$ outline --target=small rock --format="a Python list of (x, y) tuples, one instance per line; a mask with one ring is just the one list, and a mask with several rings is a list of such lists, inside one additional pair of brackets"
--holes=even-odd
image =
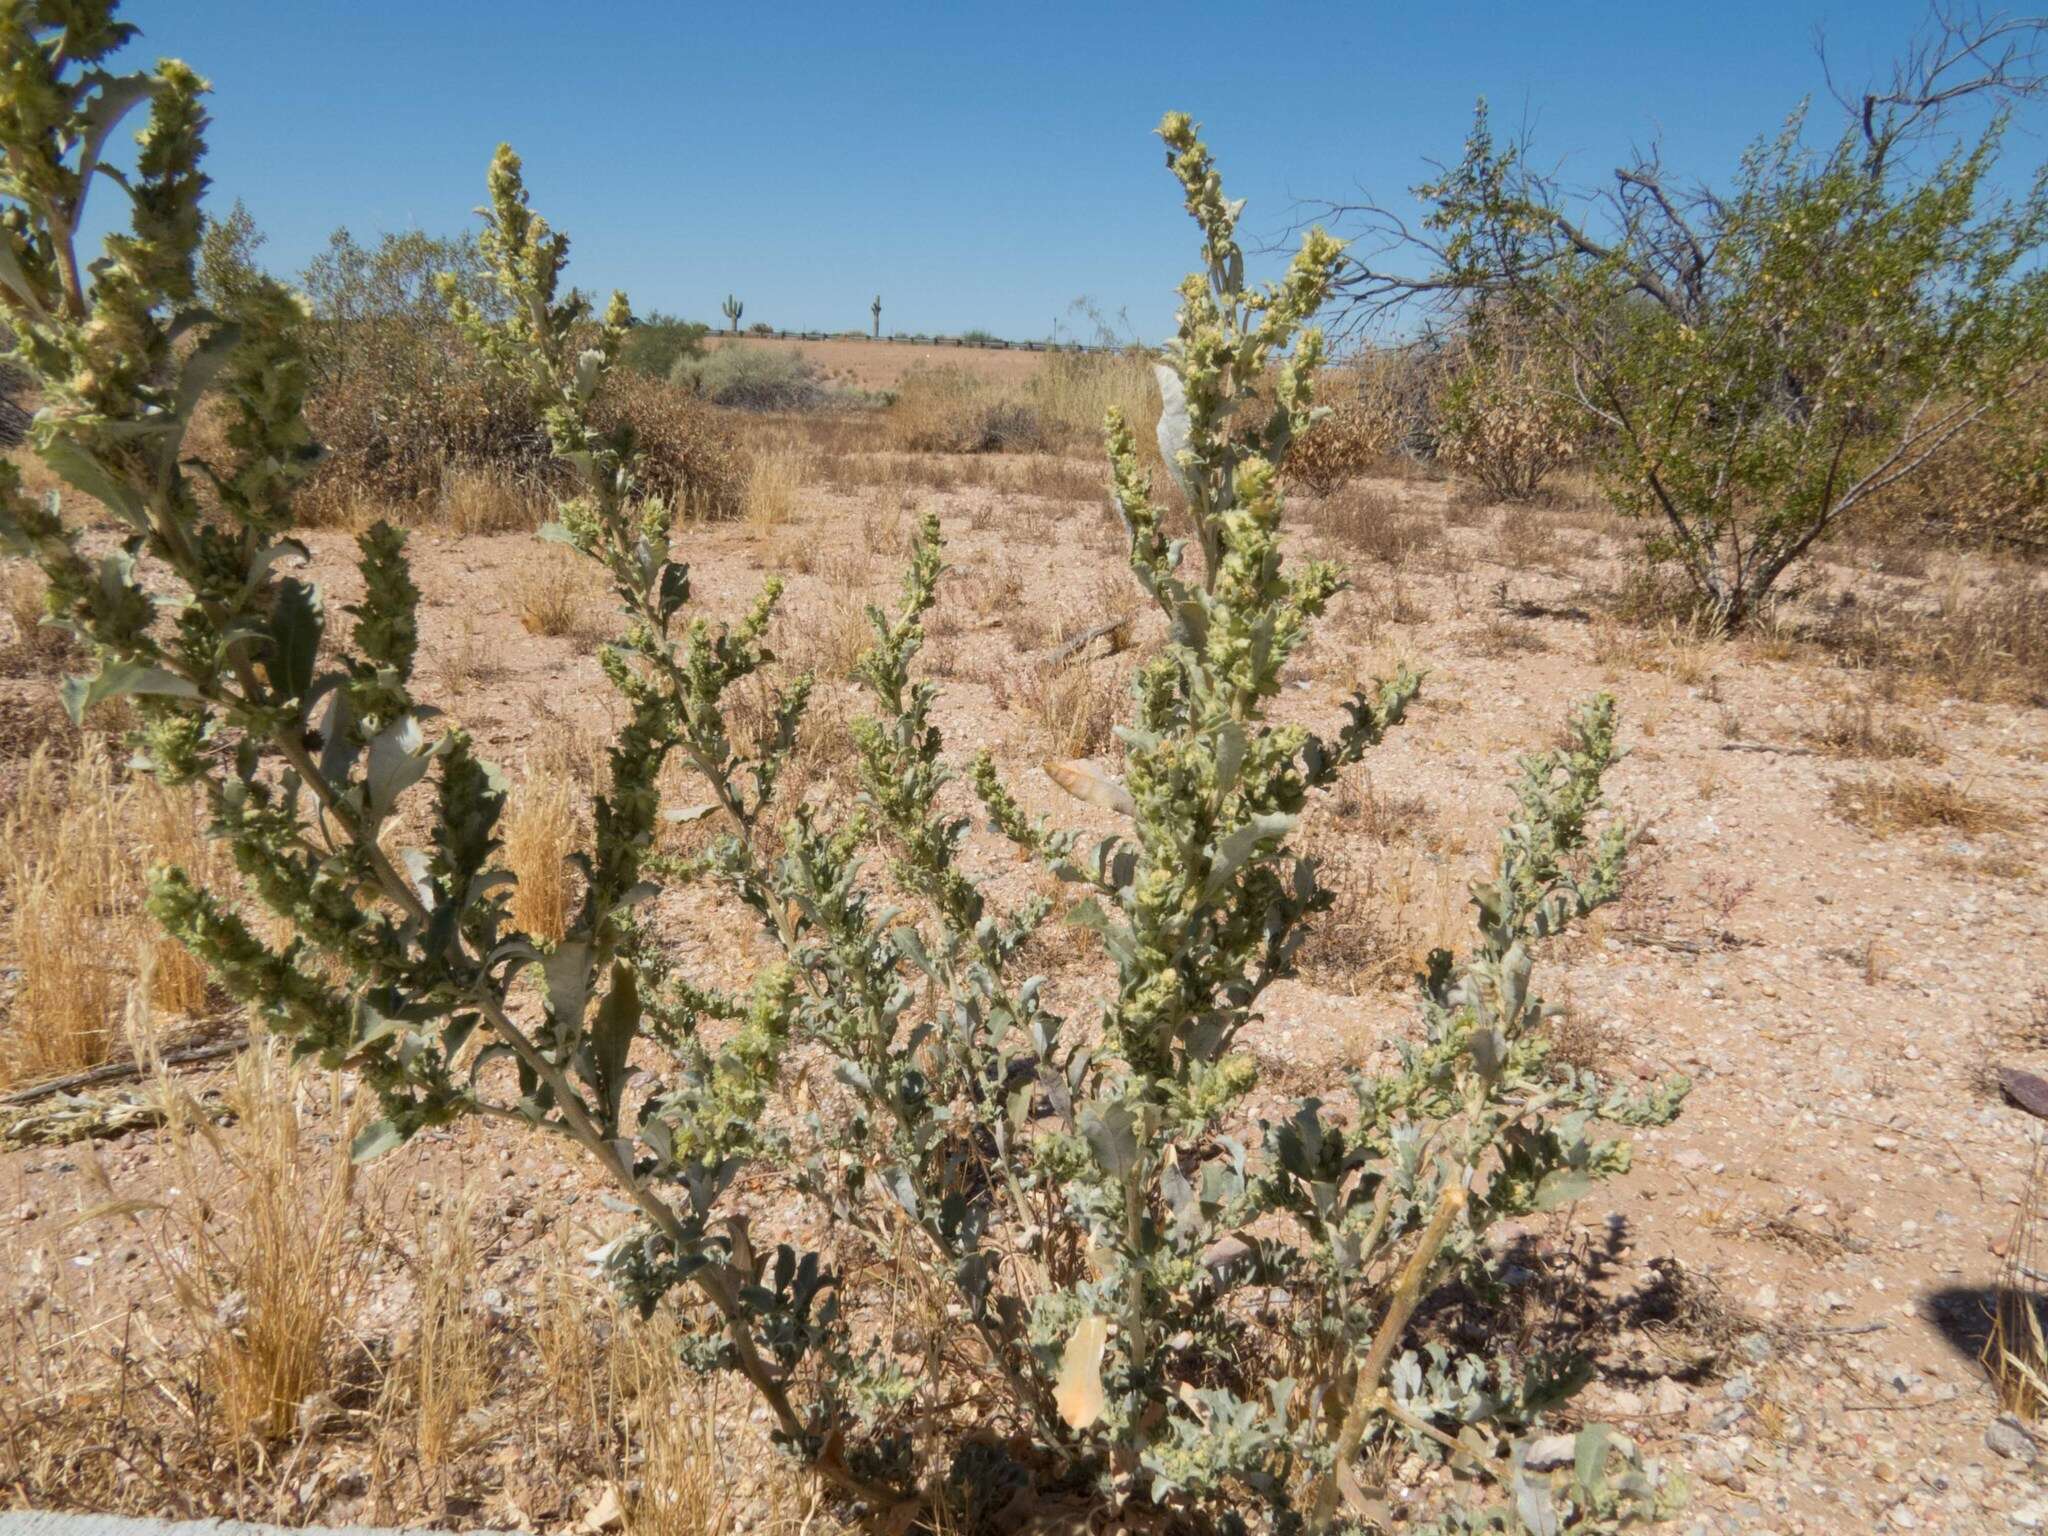
[(2048, 1529), (2048, 1496), (2041, 1496), (2015, 1507), (2007, 1515), (2008, 1522), (2016, 1529), (2032, 1531)]
[(1983, 1439), (1988, 1449), (2005, 1458), (2025, 1462), (2034, 1460), (2038, 1452), (2034, 1440), (2013, 1415), (2000, 1415), (1987, 1428)]
[(1658, 1380), (1652, 1389), (1650, 1397), (1651, 1411), (1660, 1416), (1676, 1416), (1684, 1413), (1690, 1404), (1691, 1394), (1683, 1385), (1665, 1376)]
[(1723, 1384), (1722, 1394), (1728, 1401), (1738, 1403), (1746, 1401), (1753, 1393), (1754, 1387), (1751, 1378), (1745, 1373), (1733, 1377)]
[(1772, 1358), (1773, 1347), (1769, 1338), (1760, 1332), (1752, 1332), (1742, 1336), (1737, 1342), (1737, 1349), (1744, 1359), (1755, 1365), (1765, 1364)]
[(590, 1536), (620, 1527), (624, 1524), (624, 1510), (618, 1487), (607, 1482), (603, 1487), (594, 1505), (578, 1524), (577, 1530)]
[(1703, 1480), (1738, 1491), (1743, 1491), (1746, 1486), (1738, 1462), (1719, 1447), (1708, 1446), (1702, 1448), (1695, 1458), (1695, 1468)]
[(1570, 1464), (1574, 1461), (1576, 1453), (1575, 1437), (1568, 1434), (1553, 1434), (1540, 1437), (1530, 1444), (1524, 1460), (1527, 1467), (1536, 1471), (1550, 1471)]

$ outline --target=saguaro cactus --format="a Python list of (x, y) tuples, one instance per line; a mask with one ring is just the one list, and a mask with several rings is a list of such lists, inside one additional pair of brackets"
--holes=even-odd
[(872, 325), (872, 334), (874, 339), (879, 339), (879, 321), (882, 308), (882, 302), (878, 293), (871, 303)]
[(736, 296), (728, 294), (721, 307), (722, 312), (729, 322), (729, 329), (732, 333), (737, 334), (740, 319), (743, 313), (744, 305)]

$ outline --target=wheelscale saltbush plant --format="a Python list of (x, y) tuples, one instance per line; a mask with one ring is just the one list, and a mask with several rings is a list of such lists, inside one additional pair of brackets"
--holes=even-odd
[[(141, 758), (166, 782), (198, 784), (249, 891), (292, 927), (281, 947), (175, 869), (154, 872), (152, 910), (299, 1054), (357, 1074), (382, 1108), (355, 1148), (366, 1159), (459, 1115), (499, 1119), (573, 1144), (638, 1216), (606, 1265), (639, 1307), (683, 1306), (688, 1360), (745, 1379), (781, 1444), (870, 1529), (998, 1529), (1088, 1512), (1159, 1530), (1386, 1526), (1396, 1518), (1365, 1470), (1370, 1449), (1410, 1449), (1494, 1480), (1507, 1503), (1442, 1513), (1438, 1530), (1595, 1529), (1651, 1515), (1671, 1497), (1621, 1436), (1589, 1427), (1564, 1474), (1529, 1469), (1526, 1432), (1580, 1380), (1577, 1362), (1411, 1335), (1418, 1304), (1456, 1283), (1482, 1299), (1500, 1290), (1485, 1234), (1503, 1220), (1567, 1205), (1628, 1157), (1595, 1126), (1667, 1120), (1683, 1082), (1635, 1098), (1552, 1061), (1531, 973), (1534, 946), (1616, 892), (1629, 832), (1593, 824), (1615, 747), (1612, 703), (1597, 699), (1574, 716), (1568, 746), (1526, 759), (1470, 955), (1430, 958), (1419, 1033), (1386, 1073), (1354, 1073), (1347, 1112), (1311, 1099), (1247, 1128), (1256, 1064), (1240, 1040), (1328, 896), (1287, 840), (1309, 797), (1398, 725), (1420, 682), (1406, 669), (1355, 698), (1333, 739), (1268, 718), (1284, 670), (1341, 584), (1330, 565), (1283, 566), (1277, 466), (1305, 426), (1335, 243), (1312, 232), (1278, 285), (1249, 289), (1220, 179), (1186, 116), (1160, 128), (1205, 245), (1162, 376), (1161, 450), (1188, 499), (1185, 537), (1170, 534), (1122, 419), (1110, 423), (1114, 484), (1136, 575), (1168, 615), (1171, 637), (1139, 673), (1123, 782), (1067, 776), (1128, 826), (1097, 844), (1029, 820), (984, 755), (971, 774), (994, 825), (1092, 895), (1079, 909), (1117, 975), (1097, 1029), (1071, 1029), (1018, 959), (1050, 903), (999, 911), (963, 860), (969, 821), (949, 811), (934, 686), (912, 675), (943, 564), (937, 518), (922, 519), (897, 610), (871, 609), (859, 805), (790, 808), (774, 842), (764, 837), (811, 685), (801, 674), (777, 692), (755, 749), (726, 728), (727, 697), (768, 663), (777, 581), (734, 623), (694, 615), (671, 502), (641, 493), (632, 431), (594, 425), (590, 407), (627, 334), (623, 295), (601, 313), (560, 283), (569, 242), (532, 212), (511, 150), (493, 160), (481, 248), (506, 304), (498, 315), (451, 291), (450, 308), (486, 358), (533, 393), (554, 449), (582, 478), (550, 532), (606, 572), (626, 620), (602, 662), (626, 709), (577, 865), (581, 898), (553, 943), (517, 930), (499, 840), (505, 784), (414, 691), (417, 601), (400, 533), (380, 524), (358, 538), (364, 594), (338, 643), (290, 533), (292, 492), (316, 457), (301, 417), (307, 371), (298, 303), (266, 279), (216, 315), (196, 303), (204, 84), (181, 63), (120, 77), (100, 66), (131, 34), (104, 0), (1, 5), (0, 303), (46, 393), (33, 445), (64, 482), (103, 503), (125, 537), (103, 555), (53, 497), (38, 505), (6, 469), (0, 531), (49, 575), (51, 615), (98, 659), (65, 699), (134, 698)], [(663, 889), (703, 881), (749, 909), (780, 956), (740, 995), (702, 986), (642, 916)], [(73, 246), (99, 154), (124, 110), (148, 102), (128, 227), (89, 272)], [(827, 1235), (819, 1252), (757, 1240), (733, 1195), (743, 1171), (807, 1199)], [(879, 1257), (933, 1302), (928, 1333), (906, 1351), (861, 1282)], [(217, 460), (184, 457), (186, 426), (209, 389), (231, 416)], [(715, 817), (721, 835), (690, 859), (658, 849), (662, 821)], [(670, 756), (694, 769), (704, 803), (664, 812), (657, 786)], [(1248, 432), (1226, 429), (1272, 364), (1271, 416)], [(833, 1084), (784, 1095), (784, 1067), (823, 1059)], [(426, 846), (391, 854), (379, 838), (404, 805)]]

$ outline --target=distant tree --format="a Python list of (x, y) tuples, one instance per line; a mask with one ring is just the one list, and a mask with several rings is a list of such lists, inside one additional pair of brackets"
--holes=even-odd
[(333, 231), (326, 248), (308, 266), (300, 279), (317, 322), (314, 361), (330, 379), (370, 363), (389, 363), (393, 354), (444, 353), (450, 308), (437, 286), (441, 273), (450, 274), (461, 296), (491, 314), (502, 314), (505, 302), (485, 270), (474, 238), (466, 233), (443, 237), (416, 231), (382, 234), (373, 245), (361, 245), (344, 226)]
[(200, 243), (197, 280), (203, 303), (218, 313), (234, 313), (268, 278), (255, 255), (267, 241), (243, 202), (238, 198), (223, 218), (206, 220)]
[(1681, 185), (1651, 154), (1617, 169), (1606, 191), (1576, 194), (1531, 164), (1526, 143), (1497, 143), (1482, 103), (1461, 161), (1416, 191), (1431, 208), (1422, 233), (1401, 237), (1430, 255), (1430, 271), (1412, 279), (1356, 264), (1346, 283), (1357, 314), (1428, 294), (1493, 308), (1555, 359), (1564, 393), (1597, 429), (1600, 472), (1620, 508), (1651, 520), (1650, 554), (1681, 566), (1717, 623), (1737, 627), (1751, 618), (1786, 569), (1851, 513), (1918, 474), (2043, 377), (2048, 357), (2048, 168), (2017, 199), (1994, 198), (1990, 180), (2008, 120), (2002, 111), (1978, 134), (1952, 132), (1944, 114), (1972, 97), (2009, 102), (2042, 89), (2036, 60), (2048, 22), (1938, 16), (1885, 87), (1842, 98), (1850, 121), (1830, 147), (1807, 146), (1803, 112), (1748, 152), (1729, 187)]

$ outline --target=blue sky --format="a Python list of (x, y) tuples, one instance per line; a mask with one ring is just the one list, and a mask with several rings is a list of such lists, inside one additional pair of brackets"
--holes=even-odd
[[(130, 0), (147, 52), (181, 56), (215, 83), (212, 171), (219, 208), (241, 196), (270, 240), (263, 255), (277, 271), (296, 272), (338, 223), (362, 237), (387, 229), (455, 230), (468, 224), (493, 146), (508, 139), (524, 156), (536, 206), (574, 237), (573, 280), (712, 323), (728, 290), (746, 301), (746, 318), (789, 328), (863, 328), (879, 291), (885, 329), (1045, 337), (1083, 294), (1151, 340), (1170, 330), (1174, 286), (1194, 245), (1151, 128), (1167, 107), (1198, 116), (1255, 239), (1284, 233), (1300, 199), (1403, 192), (1433, 156), (1454, 158), (1476, 96), (1489, 96), (1501, 126), (1533, 122), (1540, 150), (1591, 177), (1633, 145), (1661, 137), (1673, 166), (1722, 174), (1743, 145), (1823, 86), (1812, 34), (1822, 24), (1838, 71), (1856, 80), (1884, 65), (1926, 14), (1922, 0), (1840, 0), (1812, 7), (1761, 0), (1509, 3), (1069, 5), (567, 3), (515, 0)], [(2035, 136), (2010, 145), (2029, 169), (2043, 151)]]

